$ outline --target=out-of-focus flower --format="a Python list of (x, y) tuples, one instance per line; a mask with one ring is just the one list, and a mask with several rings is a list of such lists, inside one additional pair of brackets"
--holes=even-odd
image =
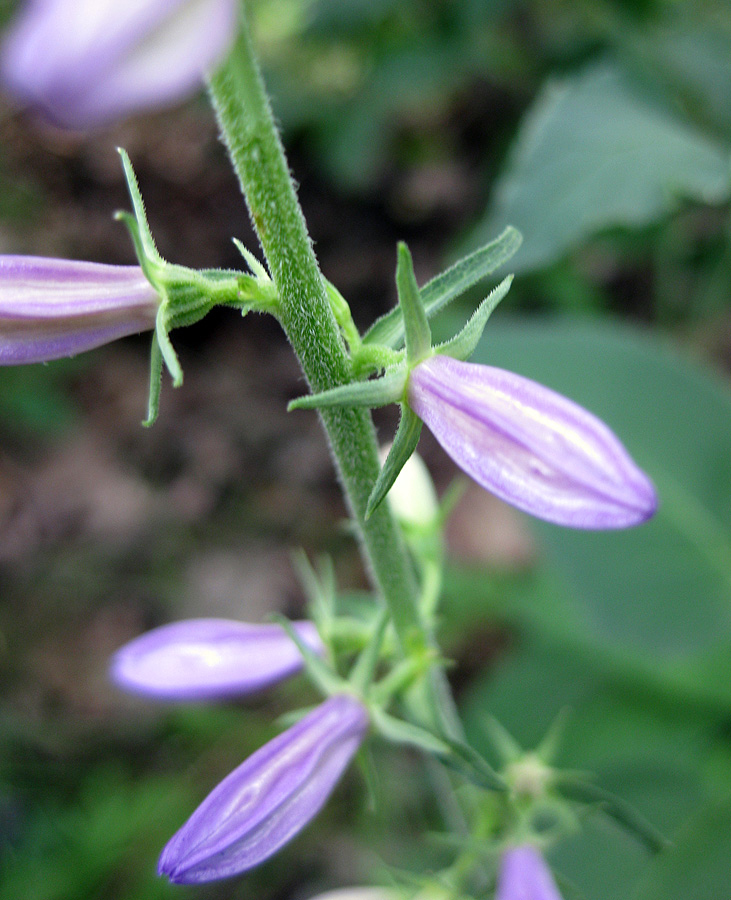
[(138, 266), (119, 266), (26, 256), (0, 256), (0, 364), (8, 365), (40, 362), (74, 355), (130, 334), (153, 329), (160, 298)]
[(320, 810), (366, 735), (369, 724), (367, 709), (355, 697), (343, 694), (331, 697), (286, 731), (258, 750), (218, 785), (165, 847), (159, 860), (158, 871), (176, 883), (199, 883), (230, 877), (254, 867), (275, 853), (305, 827)]
[[(112, 680), (119, 686), (129, 691), (162, 700), (210, 700), (253, 693), (297, 673), (303, 666), (302, 656), (296, 645), (280, 625), (250, 624), (226, 619), (194, 619), (169, 624), (152, 630), (124, 645), (113, 657), (110, 672)], [(317, 653), (322, 652), (322, 645), (314, 625), (306, 620), (292, 625), (302, 641)]]
[(138, 110), (169, 105), (194, 92), (207, 72), (222, 58), (235, 34), (236, 0), (28, 0), (10, 29), (3, 46), (0, 73), (6, 89), (20, 103), (62, 127), (83, 130), (102, 126)]
[(504, 852), (501, 860), (495, 900), (562, 900), (550, 870), (541, 853), (533, 845), (527, 844), (511, 848)]
[(492, 367), (463, 362), (446, 356), (435, 355), (416, 365), (410, 373), (407, 390), (407, 403), (426, 424), (454, 461), (482, 486), (509, 503), (533, 515), (558, 524), (585, 529), (614, 529), (640, 524), (657, 510), (656, 491), (647, 476), (638, 468), (613, 432), (595, 416), (561, 395), (522, 376)]

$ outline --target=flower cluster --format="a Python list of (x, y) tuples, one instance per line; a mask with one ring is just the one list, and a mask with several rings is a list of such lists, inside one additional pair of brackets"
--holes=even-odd
[[(235, 875), (260, 864), (301, 831), (320, 810), (366, 735), (370, 720), (364, 704), (353, 695), (343, 694), (332, 696), (283, 733), (269, 742), (225, 778), (209, 795), (163, 849), (158, 870), (175, 883), (199, 883)], [(230, 620), (198, 619), (164, 625), (141, 636), (118, 650), (111, 663), (111, 678), (122, 688), (160, 700), (210, 700), (251, 694), (301, 670), (303, 655), (281, 625), (252, 625)], [(314, 653), (321, 653), (323, 648), (313, 624), (299, 621), (291, 626), (298, 639)]]
[[(320, 633), (310, 621), (280, 627), (206, 618), (173, 623), (144, 634), (120, 649), (112, 659), (111, 678), (120, 688), (159, 701), (210, 701), (251, 694), (305, 669), (327, 698), (239, 765), (211, 792), (162, 850), (158, 870), (175, 883), (202, 883), (246, 872), (275, 854), (317, 815), (372, 728), (394, 742), (417, 747), (447, 761), (477, 789), (502, 791), (506, 807), (547, 787), (547, 769), (524, 767), (517, 783), (496, 773), (463, 739), (440, 681), (442, 661), (432, 638), (442, 574), (440, 531), (444, 511), (414, 454), (424, 423), (456, 464), (480, 485), (521, 510), (552, 523), (581, 529), (618, 529), (646, 522), (658, 506), (654, 487), (612, 431), (593, 414), (550, 389), (512, 372), (468, 362), (491, 312), (510, 287), (509, 276), (483, 302), (462, 330), (446, 343), (433, 347), (428, 317), (505, 260), (521, 239), (509, 228), (498, 241), (457, 264), (422, 292), (416, 283), (408, 247), (400, 245), (396, 277), (400, 305), (361, 338), (345, 301), (331, 285), (321, 285), (350, 357), (352, 381), (292, 403), (293, 407), (401, 405), (401, 423), (362, 516), (367, 520), (391, 490), (390, 506), (403, 527), (421, 582), (421, 594), (399, 610), (394, 589), (357, 634), (366, 636), (345, 680), (335, 659), (329, 669)], [(0, 79), (20, 105), (64, 128), (85, 129), (106, 125), (134, 111), (166, 104), (190, 93), (223, 60), (237, 32), (237, 0), (29, 0), (7, 35), (0, 53)], [(138, 331), (153, 330), (149, 421), (156, 415), (163, 361), (178, 386), (183, 373), (169, 337), (170, 330), (196, 322), (217, 304), (283, 316), (285, 302), (263, 266), (244, 250), (251, 272), (197, 271), (166, 263), (155, 248), (131, 162), (121, 151), (135, 215), (122, 213), (137, 251), (139, 266), (114, 266), (31, 257), (0, 256), (0, 364), (34, 363), (75, 354)], [(495, 900), (562, 900), (532, 832), (503, 833)], [(331, 598), (319, 597), (317, 624), (336, 621)], [(395, 718), (386, 709), (397, 696), (406, 718)], [(223, 81), (254, 83), (255, 69)], [(358, 462), (373, 453), (372, 440), (364, 437)], [(307, 340), (318, 340), (317, 330), (307, 330)], [(321, 628), (329, 649), (332, 634)], [(266, 201), (279, 216), (279, 203)]]

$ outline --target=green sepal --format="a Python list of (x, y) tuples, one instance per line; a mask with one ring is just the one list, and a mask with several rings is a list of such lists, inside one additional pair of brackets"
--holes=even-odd
[(405, 333), (406, 354), (409, 365), (413, 366), (429, 355), (431, 350), (431, 334), (425, 309), (420, 294), (413, 267), (412, 256), (406, 244), (401, 241), (398, 246), (398, 258), (396, 276), (399, 304), (402, 313)]
[(524, 754), (523, 749), (513, 737), (497, 719), (491, 716), (486, 716), (484, 720), (483, 726), (485, 733), (500, 759), (501, 763), (506, 766), (519, 760)]
[(372, 711), (372, 721), (377, 731), (387, 740), (392, 743), (414, 747), (430, 755), (435, 755), (441, 758), (449, 757), (451, 751), (448, 744), (443, 740), (429, 731), (412, 723), (397, 718), (377, 708)]
[(417, 725), (394, 717), (380, 709), (372, 710), (372, 723), (382, 736), (391, 742), (414, 747), (430, 755), (439, 757), (445, 764), (456, 770), (470, 781), (483, 789), (503, 792), (507, 790), (506, 784), (472, 748), (460, 742), (444, 739)]
[(302, 640), (286, 617), (280, 615), (276, 615), (271, 618), (275, 623), (280, 625), (295, 644), (302, 657), (306, 673), (314, 685), (326, 696), (348, 691), (348, 685)]
[(402, 403), (400, 422), (393, 443), (369, 497), (364, 520), (368, 520), (375, 510), (385, 498), (405, 464), (414, 452), (418, 444), (423, 423), (407, 404)]
[(463, 361), (468, 359), (474, 351), (481, 337), (488, 320), (494, 310), (507, 293), (512, 283), (513, 276), (509, 275), (485, 298), (460, 332), (449, 340), (434, 348), (435, 353), (446, 355)]
[(446, 761), (452, 764), (461, 772), (468, 775), (472, 781), (487, 790), (503, 792), (508, 791), (508, 786), (504, 780), (486, 761), (479, 753), (466, 743), (448, 738), (444, 738), (453, 756)]
[(244, 258), (250, 269), (256, 278), (262, 281), (271, 280), (270, 276), (264, 265), (252, 254), (238, 238), (232, 238), (233, 242), (236, 247)]
[(162, 367), (163, 361), (158, 342), (156, 333), (153, 331), (151, 346), (150, 369), (150, 373), (147, 418), (141, 423), (145, 427), (151, 427), (157, 419), (159, 408), (161, 390), (162, 372)]
[(161, 368), (163, 360), (176, 387), (183, 383), (183, 371), (168, 334), (172, 329), (193, 324), (203, 318), (215, 305), (228, 305), (245, 313), (253, 309), (266, 312), (276, 312), (278, 297), (276, 289), (263, 266), (244, 248), (238, 245), (254, 276), (234, 271), (213, 269), (200, 271), (169, 263), (160, 256), (152, 236), (138, 182), (128, 154), (119, 148), (134, 215), (125, 211), (118, 212), (116, 216), (128, 229), (143, 273), (158, 294), (159, 300), (151, 358), (150, 388), (148, 399), (148, 414), (144, 424), (149, 426), (155, 421), (159, 409)]
[(563, 707), (554, 718), (548, 730), (535, 751), (537, 757), (546, 764), (552, 764), (558, 755), (559, 749), (564, 737), (567, 724), (571, 715), (571, 710), (567, 707)]
[[(493, 241), (461, 259), (448, 269), (430, 281), (419, 290), (428, 319), (431, 318), (448, 304), (495, 271), (512, 257), (522, 242), (522, 237), (516, 229), (509, 226)], [(401, 308), (398, 306), (375, 322), (363, 337), (364, 344), (380, 344), (395, 348), (403, 345), (404, 325)]]
[(388, 609), (384, 607), (380, 610), (375, 627), (369, 640), (355, 662), (349, 674), (349, 682), (359, 693), (364, 694), (373, 681), (382, 650), (386, 631), (390, 623), (390, 615)]
[(183, 382), (183, 371), (176, 353), (169, 338), (169, 331), (171, 327), (170, 318), (166, 304), (162, 303), (159, 307), (156, 318), (155, 335), (162, 358), (171, 376), (174, 387), (180, 387)]
[(332, 649), (332, 633), (336, 615), (335, 601), (336, 597), (336, 585), (333, 561), (328, 555), (321, 556), (317, 571), (311, 564), (304, 550), (300, 549), (292, 553), (292, 562), (308, 601), (308, 611), (316, 626), (323, 642), (328, 648)]
[(379, 378), (366, 381), (361, 381), (339, 386), (322, 392), (308, 395), (295, 399), (288, 404), (288, 411), (300, 409), (316, 409), (332, 407), (378, 407), (402, 401), (407, 381), (406, 369), (398, 369)]
[(597, 786), (568, 774), (557, 772), (554, 783), (557, 790), (564, 798), (586, 804), (594, 805), (641, 841), (650, 852), (658, 853), (672, 844), (661, 832), (628, 803), (615, 795)]
[(147, 275), (145, 263), (154, 263), (165, 264), (157, 249), (149, 225), (143, 200), (135, 173), (129, 156), (123, 148), (117, 148), (121, 158), (128, 190), (133, 205), (135, 229), (130, 224), (127, 220), (132, 218), (129, 213), (123, 212), (117, 213), (117, 218), (125, 222), (133, 233), (133, 241), (135, 237), (134, 232), (136, 230), (140, 248), (138, 252), (140, 264)]
[(245, 260), (252, 274), (248, 275), (237, 273), (240, 293), (246, 304), (246, 309), (241, 309), (244, 313), (249, 311), (266, 312), (276, 315), (279, 309), (279, 295), (276, 287), (265, 267), (238, 239), (234, 238), (233, 242)]

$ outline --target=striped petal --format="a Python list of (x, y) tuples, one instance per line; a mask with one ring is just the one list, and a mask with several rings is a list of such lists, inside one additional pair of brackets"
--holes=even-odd
[(563, 396), (524, 377), (497, 368), (468, 363), (436, 355), (417, 365), (412, 371), (407, 389), (408, 403), (458, 465), (479, 484), (507, 502), (539, 518), (570, 527), (586, 529), (616, 529), (640, 524), (656, 511), (657, 499), (651, 480), (636, 465), (613, 432), (595, 416)]
[(157, 869), (174, 883), (200, 883), (230, 877), (255, 867), (275, 853), (304, 828), (323, 806), (366, 735), (369, 722), (366, 709), (356, 698), (346, 695), (338, 695), (330, 698), (289, 729), (257, 751), (218, 785), (165, 847)]
[[(256, 692), (296, 673), (302, 668), (302, 657), (297, 647), (280, 625), (250, 624), (226, 619), (194, 619), (174, 623), (151, 630), (122, 647), (113, 657), (110, 673), (112, 680), (119, 686), (131, 692), (162, 700), (211, 700)], [(292, 624), (301, 639), (316, 652), (322, 652), (322, 646), (314, 624), (304, 621)]]
[(138, 266), (113, 266), (94, 263), (24, 256), (0, 256), (0, 365), (34, 363), (75, 355), (127, 335), (154, 328), (159, 297)]

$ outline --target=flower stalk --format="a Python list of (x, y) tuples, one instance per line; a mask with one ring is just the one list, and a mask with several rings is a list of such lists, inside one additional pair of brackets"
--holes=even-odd
[[(298, 202), (249, 37), (243, 9), (239, 9), (240, 31), (231, 55), (211, 79), (210, 92), (224, 139), (237, 173), (279, 297), (278, 318), (299, 359), (312, 391), (320, 392), (349, 382), (352, 377), (351, 366), (326, 290)], [(368, 569), (389, 606), (402, 647), (424, 644), (428, 640), (418, 609), (416, 581), (397, 525), (385, 504), (365, 522), (365, 514), (369, 496), (380, 471), (377, 444), (369, 410), (340, 408), (320, 412), (350, 511), (359, 533)]]

